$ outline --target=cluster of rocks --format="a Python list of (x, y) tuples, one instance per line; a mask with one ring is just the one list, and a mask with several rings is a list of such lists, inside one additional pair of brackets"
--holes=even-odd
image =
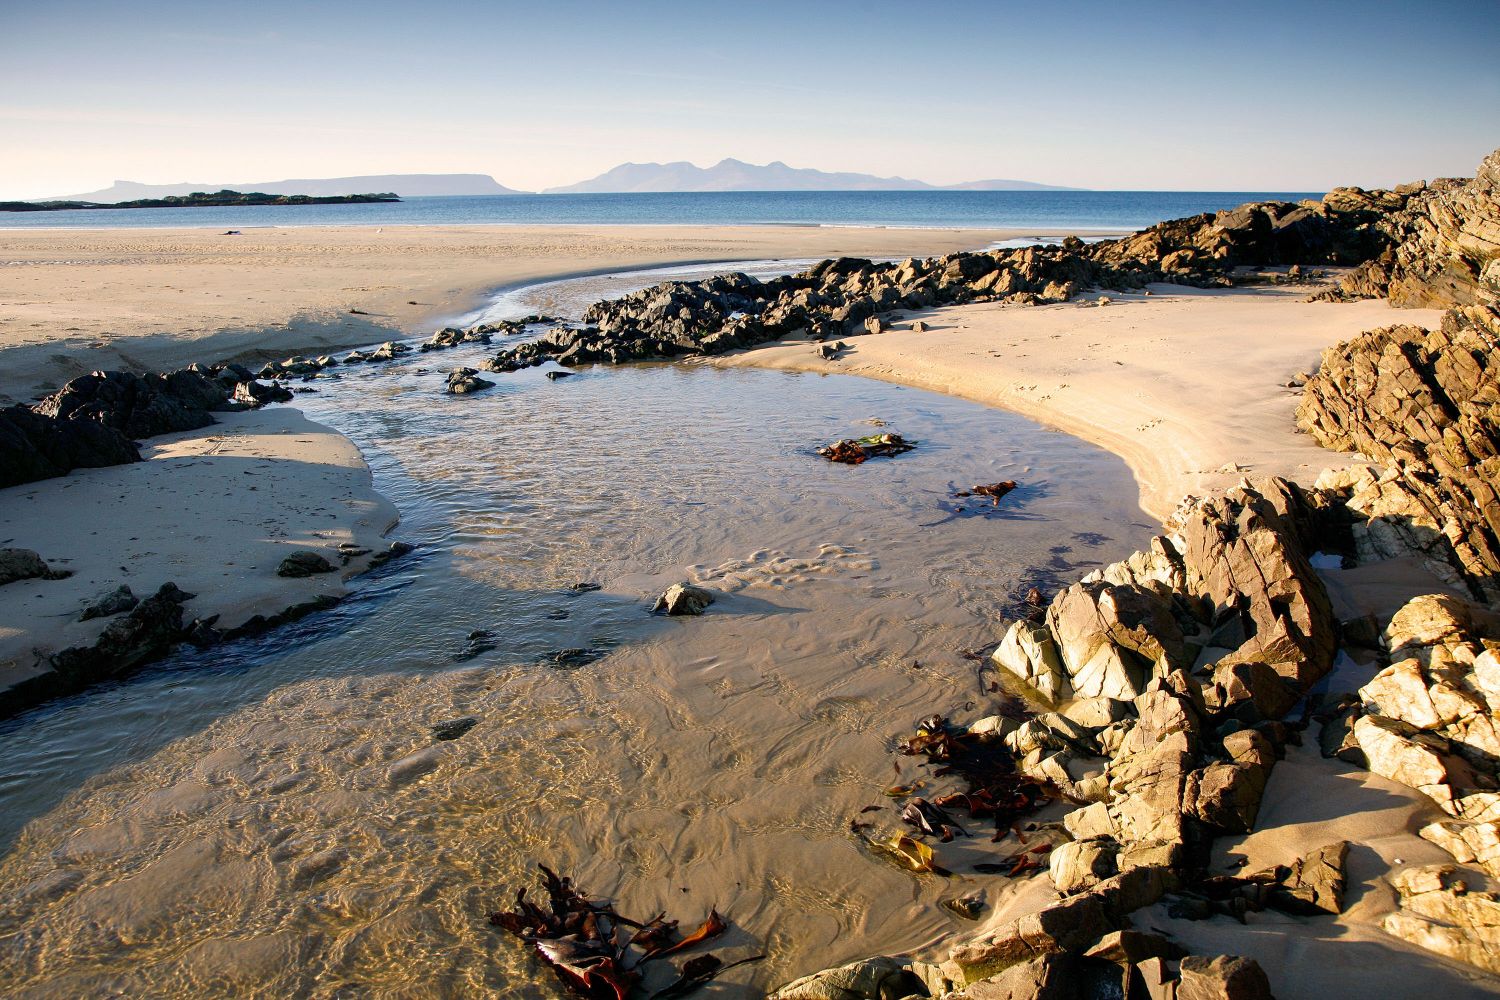
[(494, 338), (517, 335), (525, 332), (531, 326), (558, 322), (553, 317), (536, 314), (519, 319), (478, 324), (466, 328), (448, 327), (441, 328), (427, 341), (419, 345), (419, 351), (426, 352), (450, 349), (469, 344), (490, 344)]
[[(1445, 849), (1456, 860), (1500, 879), (1500, 616), (1449, 595), (1423, 595), (1409, 601), (1390, 619), (1382, 639), (1391, 663), (1326, 718), (1320, 738), (1325, 755), (1338, 757), (1424, 793), (1452, 818), (1423, 826), (1419, 835)], [(1388, 933), (1451, 957), (1500, 973), (1500, 905), (1491, 894), (1471, 891), (1451, 866), (1431, 866), (1400, 872), (1393, 880), (1402, 906), (1383, 923)]]
[(1404, 200), (1376, 224), (1385, 237), (1385, 249), (1339, 280), (1338, 287), (1325, 295), (1329, 298), (1387, 298), (1397, 305), (1419, 307), (1481, 304), (1500, 298), (1500, 149), (1483, 161), (1472, 179), (1445, 179), (1398, 188), (1395, 193)]
[(468, 394), (482, 391), (494, 387), (496, 383), (480, 376), (477, 369), (466, 367), (459, 367), (452, 370), (446, 378), (444, 392), (450, 394)]
[(1436, 332), (1408, 325), (1374, 330), (1326, 351), (1319, 371), (1307, 382), (1297, 415), (1299, 424), (1326, 448), (1359, 453), (1387, 468), (1383, 473), (1359, 470), (1326, 478), (1322, 484), (1346, 491), (1351, 507), (1363, 514), (1359, 537), (1370, 555), (1390, 556), (1418, 551), (1482, 600), (1500, 601), (1500, 333), (1500, 306), (1489, 304), (1450, 308)]
[(973, 302), (1044, 304), (1066, 301), (1090, 286), (1129, 290), (1162, 281), (1209, 287), (1233, 284), (1237, 268), (1288, 265), (1353, 264), (1372, 259), (1390, 246), (1394, 237), (1379, 223), (1407, 203), (1403, 193), (1339, 189), (1320, 201), (1253, 203), (1234, 210), (1164, 222), (1127, 238), (1088, 245), (1073, 237), (1059, 245), (1006, 249), (888, 263), (851, 258), (827, 260), (802, 273), (762, 281), (738, 272), (697, 281), (664, 283), (589, 307), (579, 328), (558, 327), (537, 340), (499, 352), (487, 367), (507, 373), (554, 360), (563, 365), (614, 364), (691, 354), (711, 355), (800, 334), (818, 342), (880, 331), (891, 312)]
[[(1130, 913), (1167, 898), (1175, 915), (1194, 918), (1266, 908), (1337, 913), (1342, 905), (1344, 844), (1278, 869), (1247, 876), (1209, 876), (1209, 849), (1215, 837), (1252, 830), (1270, 773), (1298, 730), (1281, 717), (1333, 664), (1336, 625), (1327, 594), (1308, 558), (1326, 530), (1328, 498), (1277, 478), (1183, 506), (1148, 548), (1061, 591), (1033, 619), (1012, 624), (991, 660), (1007, 685), (1050, 710), (1023, 721), (989, 718), (974, 726), (1008, 747), (1021, 773), (1048, 784), (1077, 807), (1065, 815), (1047, 866), (1057, 902), (953, 946), (945, 962), (916, 971), (923, 988), (890, 995), (1061, 997), (1101, 995), (1089, 984), (1109, 983), (1114, 994), (1250, 998), (1270, 996), (1265, 974), (1251, 961), (1231, 956), (1187, 956), (1168, 939), (1131, 927)], [(816, 976), (774, 994), (784, 1000), (865, 994), (822, 994)]]
[(195, 365), (175, 371), (144, 376), (121, 372), (96, 372), (70, 380), (59, 391), (32, 405), (16, 405), (0, 410), (0, 488), (61, 476), (76, 468), (94, 468), (141, 461), (134, 439), (201, 428), (214, 423), (213, 413), (241, 410), (281, 398), (275, 387), (260, 385), (252, 374), (236, 365), (209, 367)]
[[(1252, 830), (1269, 776), (1283, 750), (1315, 718), (1323, 751), (1424, 793), (1449, 816), (1419, 831), (1455, 862), (1406, 868), (1389, 876), (1400, 906), (1383, 921), (1388, 933), (1452, 958), (1500, 972), (1500, 896), (1472, 888), (1460, 865), (1500, 879), (1500, 618), (1479, 602), (1500, 603), (1500, 381), (1497, 377), (1500, 157), (1497, 152), (1472, 181), (1411, 185), (1386, 193), (1339, 188), (1317, 203), (1252, 205), (1208, 219), (1179, 220), (1090, 250), (1095, 282), (1123, 274), (1182, 275), (1194, 284), (1233, 279), (1233, 268), (1253, 263), (1362, 264), (1330, 298), (1378, 294), (1400, 304), (1449, 306), (1440, 331), (1398, 327), (1371, 332), (1328, 351), (1316, 376), (1306, 377), (1298, 421), (1320, 443), (1382, 464), (1325, 473), (1312, 490), (1274, 479), (1183, 505), (1148, 549), (1087, 576), (1006, 629), (992, 662), (1042, 713), (1020, 722), (994, 716), (970, 727), (1002, 739), (1022, 773), (1050, 785), (1073, 804), (1048, 858), (1056, 903), (957, 944), (937, 966), (885, 957), (806, 977), (774, 994), (784, 1000), (862, 997), (1266, 996), (1266, 975), (1245, 959), (1183, 956), (1170, 941), (1129, 927), (1129, 913), (1165, 898), (1172, 917), (1196, 919), (1271, 908), (1305, 917), (1341, 912), (1348, 844), (1334, 843), (1286, 865), (1249, 875), (1209, 874), (1207, 849), (1215, 837)], [(1460, 594), (1417, 596), (1385, 622), (1368, 615), (1339, 623), (1309, 556), (1323, 550), (1360, 564), (1417, 554)], [(1330, 670), (1340, 640), (1385, 664), (1357, 693), (1307, 693)], [(1284, 717), (1306, 698), (1303, 721)]]

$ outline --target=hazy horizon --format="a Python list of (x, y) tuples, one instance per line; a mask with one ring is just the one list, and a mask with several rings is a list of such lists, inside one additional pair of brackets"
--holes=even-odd
[(937, 186), (999, 177), (1094, 190), (1301, 191), (1467, 175), (1500, 140), (1500, 3), (1433, 3), (1416, 16), (1396, 4), (1269, 4), (1225, 11), (1176, 2), (1126, 8), (1086, 0), (1063, 10), (1008, 3), (739, 4), (652, 2), (626, 9), (584, 2), (476, 7), (444, 0), (419, 8), (377, 3), (219, 5), (211, 10), (167, 0), (147, 20), (129, 8), (67, 1), (8, 11), (0, 49), (1, 115), (10, 154), (0, 162), (0, 198), (35, 198), (103, 189), (117, 179), (162, 184), (417, 173), (480, 173), (525, 192), (573, 184), (625, 163), (746, 161), (919, 179)]

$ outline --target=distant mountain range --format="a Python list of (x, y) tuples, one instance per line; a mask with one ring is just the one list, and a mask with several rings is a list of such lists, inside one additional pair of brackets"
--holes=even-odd
[[(1080, 190), (1020, 180), (990, 179), (943, 186), (907, 178), (791, 167), (780, 161), (759, 165), (728, 158), (706, 169), (687, 162), (623, 164), (587, 181), (545, 189), (544, 194), (571, 193), (786, 191), (961, 190)], [(227, 189), (276, 195), (304, 195), (323, 197), (391, 191), (403, 198), (434, 196), (510, 195), (528, 193), (500, 185), (492, 176), (480, 174), (395, 174), (259, 182), (148, 184), (120, 179), (104, 190), (59, 196), (34, 201), (79, 201), (111, 204), (121, 202), (172, 197)]]
[(111, 187), (99, 191), (39, 200), (78, 201), (109, 203), (187, 195), (198, 192), (216, 192), (224, 189), (278, 195), (336, 196), (374, 192), (394, 192), (403, 197), (462, 195), (502, 195), (524, 193), (500, 185), (491, 176), (480, 174), (400, 174), (240, 183), (209, 183), (147, 184), (117, 179)]
[(912, 179), (791, 167), (780, 161), (758, 166), (727, 157), (711, 167), (703, 168), (685, 161), (666, 163), (622, 164), (594, 178), (571, 185), (546, 189), (545, 193), (609, 193), (626, 192), (864, 190), (1077, 190), (1019, 180), (995, 179), (940, 186)]

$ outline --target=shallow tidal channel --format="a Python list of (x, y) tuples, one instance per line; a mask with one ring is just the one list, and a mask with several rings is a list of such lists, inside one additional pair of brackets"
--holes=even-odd
[[(1000, 619), (1033, 583), (1050, 586), (1134, 550), (1152, 532), (1124, 463), (1099, 449), (1000, 410), (865, 379), (664, 364), (592, 369), (552, 382), (546, 368), (493, 376), (497, 388), (470, 397), (441, 394), (445, 371), (484, 360), (500, 343), (341, 369), (294, 404), (355, 440), (404, 520), (394, 534), (419, 549), (363, 580), (343, 605), (254, 641), (180, 655), (124, 681), (35, 711), (0, 728), (0, 972), (13, 996), (559, 996), (559, 987), (526, 949), (485, 922), (545, 862), (640, 919), (664, 909), (690, 929), (715, 905), (734, 927), (715, 951), (727, 960), (763, 951), (766, 961), (735, 970), (704, 996), (750, 997), (787, 978), (869, 953), (921, 947), (965, 926), (936, 902), (975, 889), (998, 891), (1002, 876), (916, 877), (869, 853), (848, 826), (894, 779), (892, 746), (922, 715), (951, 711), (959, 722), (983, 716), (990, 699), (966, 653), (994, 643)], [(577, 310), (577, 303), (659, 280), (652, 274), (555, 284), (502, 298), (490, 314)], [(881, 427), (921, 442), (916, 452), (851, 468), (822, 461), (814, 447)], [(702, 619), (663, 619), (646, 613), (654, 594), (682, 579), (721, 593)], [(1022, 484), (1000, 503), (953, 500), (954, 491), (1009, 478)], [(478, 724), (455, 741), (434, 741), (432, 724), (470, 715)], [(458, 661), (476, 630), (489, 648)], [(920, 780), (924, 769), (902, 758), (900, 780)]]

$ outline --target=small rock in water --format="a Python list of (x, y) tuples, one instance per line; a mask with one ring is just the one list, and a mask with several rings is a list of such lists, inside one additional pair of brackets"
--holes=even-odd
[(370, 559), (369, 568), (374, 569), (394, 559), (412, 552), (416, 548), (412, 544), (400, 541), (395, 541), (390, 543), (389, 547), (386, 551), (377, 553)]
[(128, 585), (122, 585), (114, 590), (101, 596), (83, 610), (79, 620), (86, 621), (96, 618), (111, 616), (132, 610), (139, 602)]
[(961, 897), (942, 901), (942, 906), (961, 918), (969, 920), (978, 920), (984, 906), (983, 895), (977, 891)]
[(606, 655), (606, 651), (592, 648), (572, 648), (557, 651), (543, 658), (542, 662), (546, 665), (558, 669), (576, 669), (598, 660)]
[(579, 594), (593, 592), (602, 589), (602, 585), (594, 582), (575, 582), (568, 588), (572, 593)]
[(285, 558), (278, 567), (277, 576), (291, 578), (301, 578), (335, 571), (335, 567), (321, 554), (307, 550), (302, 550), (293, 553)]
[(439, 722), (430, 726), (433, 737), (440, 741), (449, 741), (458, 739), (478, 724), (478, 719), (471, 716), (467, 716)]
[(458, 652), (453, 655), (453, 660), (457, 662), (467, 661), (485, 652), (495, 649), (498, 645), (498, 640), (494, 632), (482, 629), (473, 631), (467, 636), (466, 645)]
[(494, 387), (495, 382), (479, 377), (476, 369), (463, 367), (453, 369), (446, 379), (444, 392), (448, 394), (466, 394), (478, 392)]
[(554, 381), (573, 376), (575, 372), (557, 370), (545, 373), (548, 379)]
[(714, 602), (714, 595), (708, 590), (687, 584), (674, 584), (659, 597), (651, 609), (653, 613), (665, 612), (668, 616), (701, 615), (706, 607)]

